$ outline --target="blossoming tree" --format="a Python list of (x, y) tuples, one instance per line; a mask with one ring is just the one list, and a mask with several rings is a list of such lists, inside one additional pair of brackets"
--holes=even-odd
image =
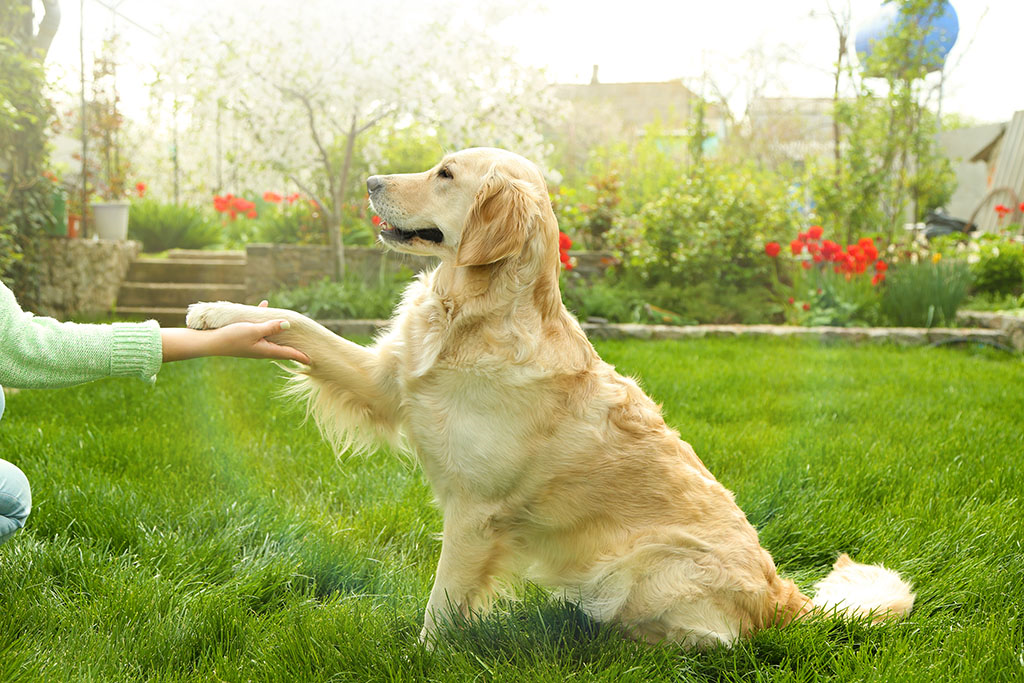
[[(344, 203), (361, 191), (351, 174), (355, 152), (386, 171), (382, 151), (389, 136), (412, 124), (435, 135), (440, 148), (454, 149), (474, 145), (505, 146), (542, 162), (549, 152), (538, 130), (540, 122), (553, 120), (558, 110), (541, 72), (518, 65), (508, 50), (496, 45), (477, 24), (489, 18), (449, 4), (418, 9), (378, 2), (370, 13), (358, 5), (311, 2), (283, 7), (279, 4), (253, 7), (242, 15), (212, 16), (168, 47), (168, 61), (179, 75), (176, 88), (171, 78), (159, 79), (163, 95), (174, 90), (174, 105), (189, 129), (182, 139), (200, 143), (192, 158), (211, 172), (225, 162), (252, 175), (268, 171), (287, 179), (320, 204), (331, 226), (331, 242), (336, 251), (339, 275), (344, 270), (344, 249), (339, 227)], [(230, 145), (223, 145), (224, 129), (231, 129)]]

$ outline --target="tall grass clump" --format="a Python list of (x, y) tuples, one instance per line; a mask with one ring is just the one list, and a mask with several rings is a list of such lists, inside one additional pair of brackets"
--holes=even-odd
[(883, 315), (892, 325), (912, 327), (950, 326), (955, 324), (956, 312), (967, 297), (971, 281), (970, 268), (966, 263), (950, 260), (937, 260), (924, 262), (899, 264), (891, 269), (882, 297), (881, 306)]

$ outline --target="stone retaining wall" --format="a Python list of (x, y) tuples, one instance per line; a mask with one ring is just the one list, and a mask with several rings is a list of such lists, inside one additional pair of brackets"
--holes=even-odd
[[(246, 271), (247, 303), (257, 303), (279, 289), (305, 286), (328, 277), (333, 277), (334, 272), (333, 255), (330, 247), (277, 244), (250, 244), (246, 250)], [(346, 270), (364, 280), (369, 280), (378, 276), (382, 268), (388, 274), (397, 274), (404, 268), (415, 273), (436, 264), (436, 259), (389, 252), (377, 247), (347, 247), (345, 251)]]
[(141, 244), (135, 241), (118, 241), (83, 239), (70, 239), (63, 237), (46, 237), (37, 258), (39, 271), (39, 286), (37, 292), (15, 293), (31, 305), (32, 312), (65, 320), (74, 316), (102, 316), (110, 313), (114, 307), (120, 286), (132, 262), (140, 252)]
[[(247, 303), (257, 303), (279, 289), (306, 286), (335, 274), (331, 247), (276, 244), (253, 244), (246, 247), (246, 269)], [(347, 247), (345, 251), (346, 270), (365, 281), (376, 279), (383, 268), (386, 273), (395, 274), (405, 269), (414, 273), (435, 266), (438, 259), (398, 253), (375, 246), (371, 247)], [(576, 261), (575, 273), (584, 278), (591, 278), (600, 274), (614, 262), (610, 252), (571, 252)]]
[(1024, 349), (1024, 316), (1001, 313), (980, 312), (972, 311), (962, 311), (957, 314), (957, 322), (965, 326), (999, 330), (1007, 336), (1008, 344), (1019, 351)]

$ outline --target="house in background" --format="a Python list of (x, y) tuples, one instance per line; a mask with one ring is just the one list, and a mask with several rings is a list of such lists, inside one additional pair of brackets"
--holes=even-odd
[(783, 163), (789, 163), (800, 166), (812, 161), (832, 159), (834, 153), (833, 98), (762, 97), (750, 99), (748, 106), (744, 134), (748, 141), (747, 150), (762, 162), (773, 166)]
[(956, 175), (957, 186), (946, 208), (947, 214), (962, 220), (969, 220), (988, 191), (988, 187), (992, 178), (991, 169), (984, 160), (990, 154), (1005, 130), (1006, 123), (999, 123), (944, 130), (938, 134), (940, 149), (949, 160)]
[[(950, 207), (951, 214), (974, 223), (980, 231), (991, 232), (1006, 224), (1022, 222), (1021, 204), (1024, 200), (1024, 110), (1015, 113), (1008, 123), (949, 131), (941, 136), (948, 136), (950, 148), (958, 143), (961, 156), (950, 155), (957, 167), (958, 188), (954, 198), (959, 204)], [(1000, 203), (1013, 211), (1001, 220), (995, 210)]]
[[(590, 151), (599, 146), (617, 140), (636, 140), (652, 124), (658, 124), (667, 138), (678, 138), (679, 149), (686, 150), (687, 139), (695, 124), (699, 97), (680, 80), (655, 82), (601, 83), (598, 78), (598, 66), (595, 64), (590, 84), (557, 84), (553, 86), (555, 96), (572, 105), (563, 128), (558, 135), (566, 146), (566, 161), (577, 170), (582, 170)], [(704, 148), (713, 147), (714, 141), (723, 138), (727, 117), (722, 105), (707, 102), (704, 109), (704, 126), (710, 137)]]

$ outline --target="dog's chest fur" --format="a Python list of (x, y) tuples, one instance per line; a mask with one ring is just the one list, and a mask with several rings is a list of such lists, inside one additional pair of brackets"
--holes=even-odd
[(509, 362), (519, 345), (490, 337), (484, 329), (457, 330), (449, 307), (429, 289), (429, 281), (409, 289), (396, 334), (401, 340), (400, 348), (408, 355), (402, 367), (409, 369), (400, 380), (403, 397), (403, 432), (418, 456), (436, 494), (442, 502), (452, 495), (494, 500), (520, 485), (524, 471), (534, 454), (525, 445), (544, 443), (552, 430), (552, 415), (538, 404), (538, 397), (551, 395), (542, 386), (551, 380), (545, 371), (530, 364)]

